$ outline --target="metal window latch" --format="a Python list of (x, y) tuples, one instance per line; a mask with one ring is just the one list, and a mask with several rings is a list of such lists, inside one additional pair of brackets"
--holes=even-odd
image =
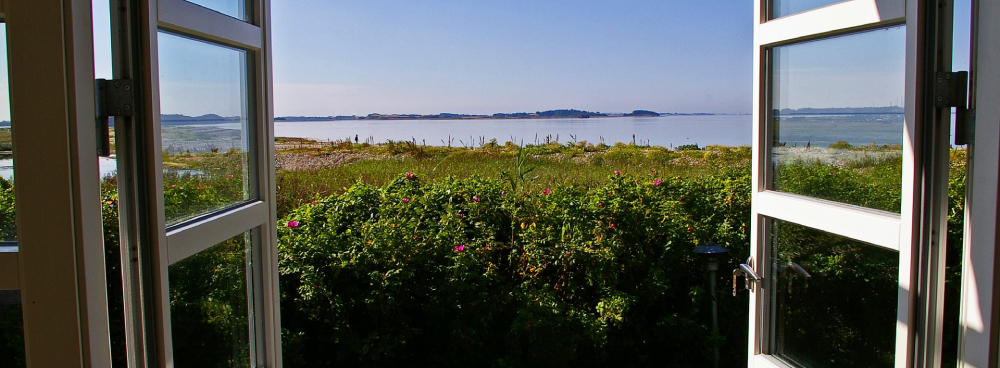
[(752, 258), (748, 258), (747, 262), (739, 265), (733, 272), (733, 296), (736, 296), (739, 290), (737, 281), (739, 276), (745, 276), (744, 285), (744, 289), (754, 291), (755, 284), (759, 281), (764, 280), (756, 274), (752, 266)]
[(96, 116), (96, 125), (98, 141), (98, 155), (107, 157), (111, 154), (110, 139), (110, 116), (134, 116), (135, 94), (132, 80), (124, 79), (107, 80), (98, 78), (95, 82)]
[(968, 109), (968, 71), (961, 71), (959, 72), (937, 72), (935, 76), (934, 93), (934, 101), (935, 107), (944, 108), (956, 107), (955, 124), (955, 130), (954, 145), (960, 145), (969, 144), (974, 134), (975, 114), (974, 109)]

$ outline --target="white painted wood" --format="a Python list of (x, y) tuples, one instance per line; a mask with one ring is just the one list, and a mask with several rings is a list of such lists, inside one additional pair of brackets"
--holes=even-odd
[(12, 132), (17, 146), (14, 162), (18, 169), (15, 189), (19, 250), (18, 255), (27, 365), (31, 367), (110, 367), (110, 354), (101, 208), (94, 122), (94, 79), (91, 4), (89, 0), (67, 0), (62, 2), (42, 1), (6, 2), (11, 121), (26, 122)]
[(899, 247), (900, 216), (896, 214), (793, 194), (769, 191), (759, 193), (753, 200), (758, 206), (758, 213), (768, 217), (795, 223), (827, 232), (836, 234), (897, 251)]
[(138, 70), (132, 79), (141, 80), (142, 94), (142, 116), (137, 119), (148, 128), (137, 139), (136, 145), (148, 148), (147, 155), (136, 163), (147, 187), (136, 188), (138, 193), (144, 193), (139, 210), (144, 212), (142, 227), (148, 232), (146, 241), (145, 260), (149, 268), (145, 270), (147, 279), (136, 285), (147, 296), (141, 318), (146, 324), (141, 326), (143, 342), (141, 354), (142, 363), (148, 367), (174, 367), (170, 314), (170, 301), (168, 279), (169, 256), (165, 228), (162, 164), (162, 130), (160, 122), (159, 63), (157, 0), (138, 1), (138, 19), (132, 20), (137, 23), (141, 34), (131, 34), (138, 44), (141, 60), (132, 60)]
[(0, 290), (11, 290), (20, 289), (19, 257), (17, 251), (9, 252), (0, 251)]
[(1000, 270), (997, 266), (998, 258), (997, 246), (1000, 244), (998, 222), (1000, 218), (1000, 151), (1000, 50), (996, 47), (1000, 42), (1000, 3), (993, 1), (976, 1), (974, 11), (972, 70), (970, 80), (973, 85), (973, 106), (976, 110), (976, 121), (974, 141), (969, 146), (969, 157), (963, 251), (962, 285), (959, 336), (959, 368), (985, 368), (998, 366), (998, 331), (999, 327), (998, 313)]
[(179, 227), (169, 229), (167, 233), (167, 240), (169, 259), (169, 263), (173, 264), (177, 262), (257, 227), (271, 222), (267, 203), (257, 201), (227, 211), (216, 213)]
[(906, 36), (906, 64), (904, 102), (905, 110), (903, 141), (902, 190), (901, 211), (902, 221), (899, 229), (900, 245), (897, 306), (895, 368), (911, 367), (913, 355), (913, 321), (915, 305), (913, 298), (916, 285), (915, 272), (914, 246), (919, 240), (919, 219), (914, 217), (920, 207), (919, 199), (914, 191), (915, 186), (920, 184), (919, 173), (913, 165), (917, 157), (915, 150), (919, 137), (916, 123), (918, 119), (916, 105), (923, 100), (917, 96), (921, 93), (921, 76), (915, 69), (923, 65), (916, 65), (924, 46), (919, 42), (920, 30), (924, 25), (918, 14), (922, 1), (911, 1), (907, 6), (907, 14), (914, 15), (907, 19)]
[(797, 14), (775, 19), (759, 25), (759, 45), (771, 45), (827, 36), (861, 28), (868, 28), (903, 22), (905, 14), (905, 0), (852, 0), (831, 5)]
[[(900, 214), (891, 213), (791, 194), (765, 190), (770, 179), (769, 162), (771, 128), (770, 103), (770, 47), (840, 35), (903, 23), (921, 1), (910, 1), (911, 9), (904, 0), (858, 0), (848, 1), (768, 21), (763, 16), (767, 0), (755, 2), (754, 90), (753, 177), (755, 191), (752, 195), (751, 255), (755, 258), (755, 268), (766, 280), (770, 279), (768, 263), (769, 217), (814, 228), (900, 252), (899, 322), (897, 326), (896, 367), (910, 367), (913, 340), (912, 319), (913, 295), (910, 291), (910, 279), (915, 275), (911, 248), (915, 221), (919, 221), (915, 206), (920, 182), (914, 179), (916, 174), (914, 103), (917, 93), (912, 79), (908, 79), (907, 96), (907, 120), (904, 136), (904, 163), (903, 206)], [(785, 363), (769, 355), (769, 297), (758, 288), (751, 300), (748, 349), (750, 367), (788, 367)], [(907, 52), (907, 78), (917, 76), (916, 53)], [(913, 34), (908, 34), (908, 43), (914, 42)]]
[[(251, 356), (254, 366), (281, 367), (280, 325), (278, 299), (275, 192), (270, 54), (266, 44), (270, 42), (269, 21), (269, 3), (265, 0), (251, 0), (248, 9), (253, 25), (182, 0), (140, 0), (139, 36), (141, 60), (136, 61), (144, 95), (142, 120), (150, 126), (144, 136), (139, 137), (137, 144), (154, 151), (137, 164), (146, 184), (145, 189), (136, 191), (149, 194), (137, 207), (148, 212), (144, 223), (138, 227), (153, 233), (146, 256), (151, 264), (147, 273), (150, 280), (133, 286), (152, 296), (152, 309), (137, 310), (142, 319), (151, 321), (129, 336), (147, 337), (133, 353), (135, 365), (169, 367), (174, 365), (169, 310), (168, 265), (204, 250), (241, 233), (251, 230), (251, 262), (248, 303), (252, 313), (250, 330)], [(169, 229), (164, 228), (164, 213), (159, 95), (158, 51), (157, 38), (160, 31), (208, 41), (223, 46), (246, 50), (248, 63), (244, 70), (247, 80), (243, 87), (248, 89), (250, 121), (248, 132), (250, 140), (251, 197), (257, 201), (207, 215)]]
[[(751, 198), (750, 257), (759, 262), (769, 262), (764, 253), (765, 247), (764, 220), (759, 214), (757, 199), (764, 189), (767, 176), (765, 170), (767, 166), (766, 162), (770, 149), (767, 134), (764, 112), (768, 111), (766, 106), (768, 90), (767, 63), (763, 58), (766, 54), (760, 46), (760, 23), (764, 21), (764, 3), (769, 0), (756, 0), (754, 8), (754, 17), (755, 23), (754, 32), (752, 98), (753, 102), (752, 157), (751, 165), (752, 189)], [(767, 350), (761, 349), (761, 343), (767, 339), (766, 328), (762, 317), (766, 312), (767, 297), (756, 287), (749, 298), (748, 313), (749, 317), (747, 346), (748, 356), (748, 367), (758, 367), (757, 362), (761, 353)], [(757, 267), (757, 271), (764, 271), (770, 267)]]
[(239, 20), (183, 0), (158, 0), (159, 25), (161, 29), (185, 35), (189, 35), (219, 43), (248, 50), (260, 50), (264, 36), (260, 27)]
[(260, 240), (257, 244), (260, 248), (255, 254), (260, 257), (254, 261), (260, 266), (260, 279), (255, 284), (255, 295), (259, 298), (255, 316), (258, 320), (260, 332), (256, 335), (263, 337), (256, 347), (264, 354), (257, 354), (257, 365), (265, 367), (282, 368), (282, 355), (280, 305), (277, 237), (276, 184), (274, 134), (274, 126), (271, 22), (270, 0), (259, 0), (254, 3), (255, 19), (263, 32), (262, 50), (256, 54), (259, 76), (257, 87), (257, 123), (262, 136), (257, 142), (258, 150), (259, 198), (266, 199), (269, 221), (259, 228)]

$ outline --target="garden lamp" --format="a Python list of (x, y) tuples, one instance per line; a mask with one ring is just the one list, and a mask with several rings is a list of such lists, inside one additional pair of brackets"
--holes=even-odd
[[(709, 241), (702, 245), (695, 248), (693, 252), (701, 258), (705, 259), (709, 276), (709, 289), (712, 302), (712, 330), (718, 332), (717, 302), (715, 293), (717, 273), (719, 266), (719, 257), (724, 254), (728, 253), (728, 249), (719, 245), (713, 243)], [(718, 344), (714, 348), (714, 362), (713, 367), (718, 368), (720, 356), (720, 352)]]

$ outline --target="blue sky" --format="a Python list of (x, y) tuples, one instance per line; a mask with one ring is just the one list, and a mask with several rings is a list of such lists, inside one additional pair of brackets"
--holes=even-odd
[[(277, 116), (304, 115), (322, 116), (379, 113), (462, 113), (483, 114), (569, 108), (608, 112), (626, 112), (637, 108), (666, 112), (708, 112), (741, 113), (751, 112), (752, 82), (752, 2), (747, 0), (661, 1), (616, 0), (488, 1), (434, 0), (410, 1), (388, 0), (284, 0), (272, 2), (273, 57), (275, 112)], [(197, 88), (163, 97), (164, 113), (235, 115), (236, 104), (227, 103), (228, 111), (213, 111), (210, 88)], [(95, 71), (98, 78), (111, 78), (107, 3), (97, 0), (94, 5), (95, 37)], [(969, 0), (956, 2), (956, 24), (955, 70), (968, 70)], [(781, 0), (791, 8), (831, 2), (827, 0)], [(223, 75), (216, 65), (193, 66), (200, 75)], [(0, 120), (9, 120), (5, 87), (0, 92)], [(232, 0), (195, 0), (205, 6), (226, 7)], [(6, 85), (6, 75), (2, 75), (0, 84)]]
[(613, 112), (647, 109), (662, 111), (751, 112), (752, 30), (752, 1), (738, 0), (675, 1), (595, 0), (552, 1), (518, 0), (497, 1), (287, 0), (272, 3), (276, 115), (341, 115), (379, 113), (431, 113), (446, 112), (483, 114), (568, 108)]

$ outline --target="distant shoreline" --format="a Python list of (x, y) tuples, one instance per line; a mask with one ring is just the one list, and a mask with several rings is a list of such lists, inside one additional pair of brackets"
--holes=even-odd
[(749, 114), (696, 113), (664, 113), (657, 115), (645, 115), (637, 116), (615, 115), (575, 116), (535, 116), (513, 117), (481, 116), (444, 117), (436, 116), (414, 116), (392, 115), (384, 115), (378, 118), (358, 117), (315, 117), (297, 116), (275, 117), (274, 121), (292, 121), (296, 122), (311, 121), (367, 121), (404, 120), (540, 120), (563, 119), (588, 119), (634, 117), (650, 117), (689, 116), (709, 116), (732, 115), (751, 115)]

